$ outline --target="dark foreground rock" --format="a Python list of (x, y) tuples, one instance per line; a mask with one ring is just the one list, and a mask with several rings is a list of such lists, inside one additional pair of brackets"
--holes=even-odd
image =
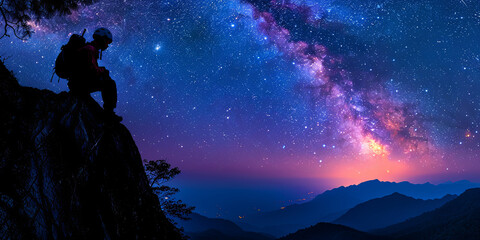
[(141, 156), (127, 128), (120, 124), (105, 124), (102, 115), (102, 110), (92, 98), (80, 99), (64, 92), (58, 94), (48, 91), (21, 86), (1, 62), (0, 64), (0, 239), (165, 239), (172, 240), (181, 238), (179, 232), (164, 216), (157, 197), (151, 192), (143, 169)]

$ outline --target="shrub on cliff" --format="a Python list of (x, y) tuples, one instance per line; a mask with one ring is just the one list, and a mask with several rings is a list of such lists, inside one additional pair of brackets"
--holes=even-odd
[(163, 210), (167, 217), (173, 222), (172, 216), (184, 220), (188, 220), (188, 214), (189, 216), (196, 207), (188, 206), (180, 200), (176, 200), (174, 196), (180, 189), (164, 185), (167, 182), (172, 179), (181, 172), (178, 167), (171, 168), (171, 165), (164, 160), (144, 160), (144, 164), (150, 186), (155, 194), (159, 197), (159, 200)]

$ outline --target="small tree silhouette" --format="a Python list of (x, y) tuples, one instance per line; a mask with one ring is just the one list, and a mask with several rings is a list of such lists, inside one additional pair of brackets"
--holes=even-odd
[(50, 18), (58, 14), (61, 16), (71, 14), (71, 11), (77, 9), (81, 6), (86, 6), (98, 1), (99, 0), (0, 0), (0, 13), (3, 20), (0, 24), (3, 28), (3, 33), (0, 37), (0, 39), (6, 36), (10, 36), (8, 33), (10, 29), (17, 38), (24, 40), (30, 37), (33, 32), (32, 28), (29, 24), (30, 21), (39, 21), (43, 18)]
[(159, 198), (162, 208), (166, 214), (169, 219), (173, 222), (172, 216), (184, 220), (188, 220), (188, 214), (189, 216), (196, 207), (188, 206), (180, 200), (176, 200), (173, 195), (180, 191), (178, 188), (170, 187), (163, 184), (172, 179), (181, 172), (178, 167), (171, 168), (171, 165), (164, 160), (144, 160), (144, 165), (149, 182), (150, 186), (154, 192)]

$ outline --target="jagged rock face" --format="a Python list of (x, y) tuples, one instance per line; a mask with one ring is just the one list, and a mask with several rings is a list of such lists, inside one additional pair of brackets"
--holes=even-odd
[(168, 222), (161, 210), (158, 199), (151, 191), (143, 168), (140, 154), (127, 128), (120, 124), (104, 124), (102, 117), (102, 110), (92, 98), (80, 99), (64, 92), (58, 94), (45, 90), (21, 87), (4, 65), (0, 62), (0, 104), (2, 112), (0, 118), (0, 239), (169, 239), (180, 239), (180, 235), (174, 226)]

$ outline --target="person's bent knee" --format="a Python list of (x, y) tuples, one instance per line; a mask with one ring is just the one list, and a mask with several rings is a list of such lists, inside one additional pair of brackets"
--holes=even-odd
[(106, 81), (105, 79), (105, 85), (109, 88), (116, 88), (116, 83), (115, 81), (111, 79), (107, 79)]

